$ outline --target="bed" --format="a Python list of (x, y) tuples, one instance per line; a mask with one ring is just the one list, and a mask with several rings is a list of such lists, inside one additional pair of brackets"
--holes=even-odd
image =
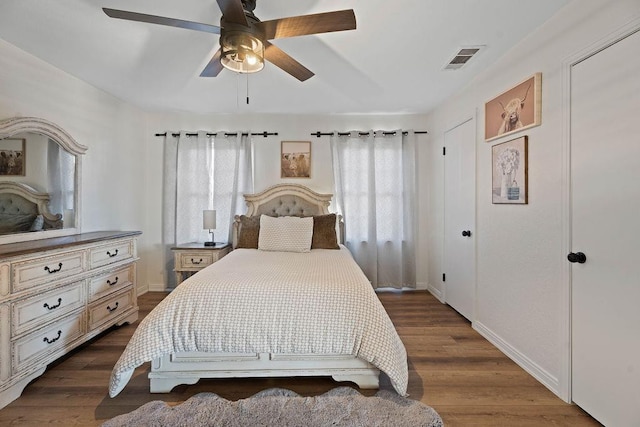
[(46, 193), (40, 192), (26, 184), (15, 182), (0, 182), (0, 234), (6, 234), (55, 229), (63, 228), (62, 214), (50, 214), (49, 209), (50, 196)]
[[(246, 215), (236, 218), (234, 223), (233, 252), (184, 281), (141, 322), (113, 370), (109, 388), (110, 397), (114, 397), (125, 387), (136, 367), (151, 360), (150, 392), (168, 392), (179, 384), (195, 384), (200, 378), (331, 376), (337, 381), (352, 381), (362, 388), (378, 388), (380, 371), (384, 372), (399, 395), (406, 395), (408, 374), (406, 351), (392, 323), (370, 284), (345, 247), (340, 243), (334, 248), (282, 252), (278, 245), (298, 242), (297, 232), (290, 228), (284, 244), (276, 237), (276, 250), (271, 250), (265, 240), (273, 230), (270, 225), (314, 223), (313, 236), (317, 236), (319, 219), (332, 219), (335, 241), (343, 234), (343, 228), (328, 211), (331, 195), (318, 194), (301, 185), (286, 184), (272, 187), (260, 193), (245, 196), (248, 208)], [(249, 223), (259, 218), (261, 225), (259, 235), (261, 250), (245, 246)]]

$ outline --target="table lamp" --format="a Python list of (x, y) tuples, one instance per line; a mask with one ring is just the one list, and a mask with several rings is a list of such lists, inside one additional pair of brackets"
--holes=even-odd
[(211, 236), (211, 242), (204, 242), (204, 246), (215, 246), (213, 230), (216, 228), (216, 210), (203, 210), (203, 229), (208, 229)]

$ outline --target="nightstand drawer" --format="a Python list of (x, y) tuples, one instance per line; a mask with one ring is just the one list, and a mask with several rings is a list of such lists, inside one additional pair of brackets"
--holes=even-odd
[(111, 244), (90, 249), (89, 262), (89, 268), (92, 269), (117, 262), (132, 258), (134, 253), (133, 240), (127, 240), (125, 241), (115, 242)]
[(27, 289), (78, 274), (84, 272), (84, 252), (78, 251), (52, 256), (37, 258), (27, 261), (15, 263), (12, 267), (13, 273), (13, 292)]
[(188, 252), (180, 252), (177, 258), (176, 269), (187, 269), (191, 268), (195, 270), (199, 270), (211, 264), (217, 260), (217, 252), (207, 251), (192, 251)]
[(84, 333), (84, 317), (82, 311), (70, 316), (62, 319), (23, 338), (16, 340), (13, 344), (13, 364), (14, 370), (18, 370), (22, 367), (49, 355), (61, 349), (70, 344)]
[(65, 315), (78, 308), (84, 306), (84, 288), (85, 282), (81, 281), (76, 283), (16, 302), (12, 304), (13, 319), (12, 326), (12, 336), (18, 335), (26, 331), (31, 330), (46, 322)]
[(180, 284), (187, 277), (197, 272), (218, 261), (231, 251), (231, 246), (227, 243), (217, 243), (214, 245), (206, 246), (201, 243), (190, 243), (170, 248), (174, 254), (174, 270), (176, 274), (176, 284)]
[(121, 293), (102, 302), (89, 306), (89, 330), (92, 330), (106, 322), (117, 317), (134, 307), (135, 295), (135, 289), (131, 288), (128, 292)]
[(107, 273), (90, 279), (89, 292), (89, 301), (92, 302), (126, 287), (134, 282), (135, 264), (130, 265), (130, 266), (113, 271)]

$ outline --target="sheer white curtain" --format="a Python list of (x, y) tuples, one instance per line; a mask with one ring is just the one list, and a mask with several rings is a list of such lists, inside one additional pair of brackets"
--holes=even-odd
[(331, 146), (334, 174), (336, 207), (345, 219), (345, 243), (374, 287), (415, 287), (416, 263), (415, 248), (416, 244), (415, 227), (416, 220), (415, 189), (415, 134), (409, 130), (405, 136), (400, 129), (392, 134), (372, 131), (365, 135), (353, 131), (348, 136), (340, 136), (336, 131), (331, 137)]
[[(48, 187), (47, 191), (50, 196), (50, 201), (49, 206), (50, 212), (55, 213), (63, 214), (67, 211), (74, 209), (75, 175), (75, 157), (67, 152), (57, 143), (49, 138), (47, 150), (47, 169)], [(70, 224), (64, 224), (65, 228), (71, 226)]]
[(253, 192), (251, 137), (238, 132), (236, 136), (226, 136), (222, 132), (212, 137), (208, 137), (205, 132), (198, 132), (197, 136), (187, 136), (185, 132), (181, 132), (179, 137), (174, 137), (167, 131), (164, 148), (163, 211), (163, 239), (165, 247), (166, 275), (168, 286), (173, 288), (173, 259), (170, 250), (170, 246), (191, 242), (202, 242), (210, 240), (209, 231), (203, 229), (203, 210), (216, 209), (217, 228), (214, 232), (216, 242), (230, 241), (232, 220), (234, 216), (244, 205), (237, 202), (242, 199), (242, 194)]

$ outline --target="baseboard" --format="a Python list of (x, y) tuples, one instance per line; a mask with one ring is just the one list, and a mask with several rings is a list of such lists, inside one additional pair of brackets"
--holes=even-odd
[(445, 302), (443, 294), (440, 290), (434, 287), (430, 284), (428, 284), (427, 289), (432, 295), (442, 303), (444, 304)]
[(417, 282), (416, 285), (415, 289), (418, 290), (428, 290), (428, 283), (424, 282)]
[(139, 296), (149, 292), (149, 287), (147, 286), (140, 286), (138, 283), (138, 286), (136, 288), (136, 295)]
[(148, 291), (151, 292), (166, 292), (167, 290), (164, 283), (150, 283), (148, 287)]
[(553, 376), (523, 354), (517, 350), (488, 328), (478, 321), (472, 323), (472, 327), (485, 338), (522, 368), (551, 391), (559, 397), (562, 398), (561, 390), (558, 378)]

